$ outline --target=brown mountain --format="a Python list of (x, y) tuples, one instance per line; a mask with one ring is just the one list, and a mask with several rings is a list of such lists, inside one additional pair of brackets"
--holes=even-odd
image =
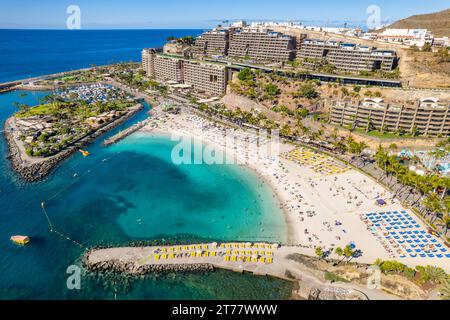
[(434, 13), (429, 14), (415, 15), (405, 19), (397, 21), (389, 26), (388, 28), (394, 28), (417, 29), (426, 29), (431, 30), (436, 37), (450, 36), (450, 9), (446, 9), (446, 10)]

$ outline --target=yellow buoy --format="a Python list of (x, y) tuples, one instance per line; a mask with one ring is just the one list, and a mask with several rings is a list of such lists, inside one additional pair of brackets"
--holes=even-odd
[(24, 236), (16, 235), (18, 236), (13, 236), (9, 239), (16, 244), (23, 245), (25, 245), (29, 243), (30, 242), (30, 238), (28, 236)]
[(81, 149), (79, 150), (81, 154), (85, 157), (89, 156), (90, 154), (88, 151), (82, 150)]

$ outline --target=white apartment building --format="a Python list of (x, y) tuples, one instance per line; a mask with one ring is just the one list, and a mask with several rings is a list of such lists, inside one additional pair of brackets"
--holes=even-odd
[(394, 43), (399, 43), (411, 46), (415, 45), (421, 47), (427, 43), (431, 44), (433, 41), (433, 36), (429, 30), (425, 29), (390, 29), (388, 28), (378, 35), (378, 39), (381, 40)]

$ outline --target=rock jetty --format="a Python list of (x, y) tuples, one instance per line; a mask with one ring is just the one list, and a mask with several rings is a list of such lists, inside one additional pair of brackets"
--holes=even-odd
[(112, 272), (133, 275), (138, 275), (155, 274), (177, 272), (214, 272), (214, 265), (206, 263), (186, 264), (173, 264), (157, 265), (149, 264), (141, 265), (131, 262), (126, 262), (118, 260), (112, 260), (94, 263), (90, 263), (86, 258), (83, 263), (87, 270), (93, 272), (108, 273)]
[(116, 143), (121, 140), (135, 132), (139, 130), (145, 126), (149, 123), (149, 119), (147, 119), (137, 123), (130, 127), (124, 130), (104, 141), (103, 145), (105, 146), (109, 146)]

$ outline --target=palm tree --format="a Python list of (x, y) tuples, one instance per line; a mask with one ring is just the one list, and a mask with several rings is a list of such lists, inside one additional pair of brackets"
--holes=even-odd
[(433, 193), (436, 193), (438, 189), (441, 185), (441, 178), (439, 176), (435, 175), (431, 175), (428, 179), (428, 180), (431, 185), (433, 189)]
[(441, 268), (440, 268), (433, 266), (426, 266), (424, 269), (425, 275), (428, 280), (433, 283), (438, 284), (444, 284), (448, 278), (448, 277), (445, 271)]
[(423, 204), (426, 209), (429, 212), (426, 214), (434, 214), (434, 216), (431, 220), (430, 222), (433, 223), (434, 219), (432, 219), (437, 217), (436, 213), (442, 212), (442, 208), (440, 200), (437, 194), (436, 193), (432, 193), (423, 200)]
[[(450, 213), (449, 215), (448, 213), (444, 215), (442, 219), (444, 224), (445, 230), (444, 234), (445, 234), (446, 237), (448, 232), (448, 231), (450, 227)], [(448, 210), (447, 208), (446, 210)]]
[(439, 290), (439, 291), (441, 295), (443, 300), (450, 300), (450, 279), (448, 278), (444, 280)]
[[(344, 255), (344, 251), (341, 247), (337, 247), (335, 250), (336, 255), (340, 258)], [(341, 260), (340, 260), (339, 263), (343, 261)]]
[(442, 186), (444, 189), (441, 196), (441, 200), (444, 200), (445, 196), (446, 197), (448, 189), (450, 189), (450, 179), (446, 177), (443, 177), (442, 180)]
[(380, 144), (376, 153), (375, 158), (380, 168), (382, 168), (384, 167), (385, 174), (387, 177), (387, 170), (388, 156), (384, 149)]
[(445, 236), (446, 236), (448, 231), (450, 228), (450, 197), (447, 197), (443, 200), (442, 205), (442, 209), (444, 213), (442, 220), (444, 224), (445, 230)]
[(324, 255), (323, 249), (320, 247), (316, 247), (315, 250), (315, 254), (319, 257), (317, 258), (322, 259)]
[(354, 253), (354, 250), (352, 249), (350, 245), (347, 245), (344, 250), (343, 252), (344, 256), (348, 259), (349, 262), (353, 257)]

